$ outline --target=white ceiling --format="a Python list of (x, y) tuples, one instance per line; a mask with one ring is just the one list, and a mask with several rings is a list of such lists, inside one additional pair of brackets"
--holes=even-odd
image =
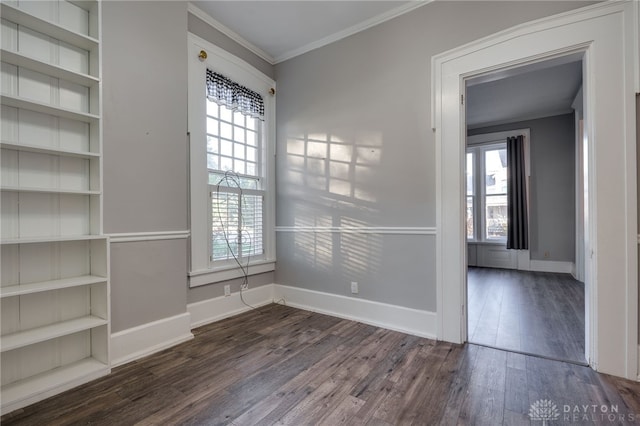
[(551, 61), (542, 62), (527, 66), (491, 74), (469, 81), (467, 85), (466, 100), (467, 111), (466, 120), (468, 128), (475, 128), (564, 114), (572, 112), (571, 106), (582, 83), (582, 65), (580, 56), (568, 56)]
[[(191, 2), (190, 11), (270, 63), (275, 64), (336, 41), (427, 4), (430, 0), (401, 1), (357, 0), (346, 1), (336, 0), (238, 1), (200, 0)], [(467, 126), (471, 128), (544, 117), (571, 112), (571, 104), (582, 82), (581, 55), (571, 55), (508, 70), (495, 72), (467, 81)]]
[(203, 0), (190, 2), (216, 22), (217, 28), (269, 62), (274, 64), (338, 40), (426, 4), (428, 1), (371, 1), (367, 0), (349, 1), (317, 1), (309, 0), (287, 1), (220, 1)]

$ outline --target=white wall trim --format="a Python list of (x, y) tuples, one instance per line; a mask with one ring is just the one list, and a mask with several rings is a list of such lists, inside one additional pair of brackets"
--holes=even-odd
[(201, 9), (189, 2), (188, 5), (188, 12), (222, 33), (240, 45), (253, 53), (270, 64), (275, 66), (275, 61), (273, 57), (241, 36), (237, 33), (215, 19)]
[(563, 273), (571, 274), (575, 269), (575, 265), (573, 262), (563, 261), (534, 260), (533, 260), (533, 258), (530, 262), (530, 266), (529, 270), (532, 271), (542, 272)]
[(142, 241), (168, 240), (175, 239), (188, 239), (191, 231), (185, 230), (183, 231), (167, 231), (145, 232), (117, 233), (109, 234), (111, 243), (133, 242)]
[(380, 24), (432, 2), (434, 0), (424, 0), (409, 2), (388, 11), (345, 29), (313, 42), (296, 49), (291, 50), (280, 55), (274, 59), (274, 65), (287, 60), (335, 42)]
[(373, 301), (282, 285), (275, 284), (273, 294), (274, 300), (284, 299), (284, 303), (289, 306), (355, 321), (426, 338), (435, 339), (436, 335), (436, 313)]
[[(240, 293), (236, 292), (228, 296), (222, 296), (198, 302), (196, 302), (186, 305), (191, 318), (191, 328), (195, 328), (233, 316), (252, 309), (243, 303), (240, 297)], [(273, 302), (273, 283), (243, 291), (242, 295), (245, 301), (250, 305), (254, 307), (264, 306)]]
[(209, 269), (193, 271), (188, 272), (189, 280), (189, 287), (195, 287), (243, 277), (246, 271), (248, 276), (250, 276), (270, 272), (275, 270), (275, 260), (264, 260), (250, 263), (244, 271), (236, 265), (229, 267), (214, 269)]
[(436, 227), (327, 227), (305, 226), (276, 226), (276, 232), (312, 233), (341, 233), (364, 234), (386, 234), (409, 235), (436, 235)]
[(112, 366), (113, 367), (144, 357), (189, 340), (194, 337), (190, 330), (190, 313), (185, 313), (144, 324), (111, 334), (111, 344)]

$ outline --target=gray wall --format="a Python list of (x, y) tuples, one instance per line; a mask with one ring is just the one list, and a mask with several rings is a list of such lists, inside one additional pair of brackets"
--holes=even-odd
[[(187, 3), (182, 1), (116, 1), (103, 3), (104, 218), (104, 233), (183, 231), (188, 229), (187, 170), (187, 29), (196, 24), (199, 35), (243, 58), (269, 75), (273, 75), (273, 67), (216, 31), (207, 32), (206, 28), (191, 19), (188, 24)], [(222, 283), (189, 290), (187, 282), (187, 263), (188, 249), (186, 240), (113, 243), (111, 247), (112, 333), (156, 320), (186, 312), (188, 303), (222, 295)], [(250, 287), (273, 281), (273, 272), (252, 278)], [(239, 280), (231, 282), (233, 289), (239, 288)]]
[[(531, 259), (575, 262), (575, 256), (575, 127), (574, 114), (564, 115), (470, 130), (468, 135), (472, 135), (526, 128), (530, 128), (531, 179), (530, 190), (530, 251)], [(545, 259), (544, 252), (549, 252), (549, 257)]]
[(186, 3), (179, 2), (103, 2), (104, 182), (104, 227), (106, 232), (174, 231), (187, 229), (187, 185), (186, 104), (187, 100), (186, 21)]
[[(104, 219), (104, 233), (159, 231), (178, 231), (187, 229), (187, 202), (186, 87), (187, 83), (186, 54), (186, 2), (103, 2), (103, 9)], [(111, 270), (112, 296), (112, 331), (117, 332), (134, 326), (186, 312), (186, 240), (120, 243), (112, 244)]]
[[(520, 23), (583, 6), (582, 2), (445, 2), (431, 3), (412, 12), (332, 44), (276, 65), (278, 89), (277, 112), (277, 224), (281, 226), (358, 226), (435, 227), (435, 138), (430, 126), (431, 56)], [(276, 283), (338, 294), (349, 294), (349, 281), (359, 281), (361, 298), (432, 311), (436, 310), (435, 237), (427, 235), (368, 235), (278, 232), (277, 237), (278, 259)], [(326, 150), (326, 142), (332, 142), (331, 152)]]
[(245, 48), (224, 34), (197, 17), (190, 14), (188, 16), (188, 31), (210, 42), (247, 62), (257, 69), (271, 78), (275, 80), (275, 69), (272, 65)]

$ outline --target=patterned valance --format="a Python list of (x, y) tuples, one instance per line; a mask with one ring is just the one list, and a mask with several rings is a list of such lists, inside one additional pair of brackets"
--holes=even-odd
[(228, 78), (207, 68), (207, 99), (224, 105), (228, 108), (246, 115), (261, 119), (262, 120), (264, 116), (264, 102), (262, 96), (256, 92), (244, 87)]

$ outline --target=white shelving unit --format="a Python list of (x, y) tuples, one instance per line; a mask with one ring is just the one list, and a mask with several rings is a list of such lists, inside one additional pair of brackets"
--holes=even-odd
[(100, 0), (80, 1), (54, 0), (50, 1), (2, 0), (0, 7), (2, 41), (0, 52), (2, 78), (0, 88), (1, 118), (0, 158), (1, 268), (0, 284), (1, 322), (0, 346), (2, 415), (110, 372), (109, 349), (110, 323), (109, 240), (102, 232), (102, 183), (100, 9)]

